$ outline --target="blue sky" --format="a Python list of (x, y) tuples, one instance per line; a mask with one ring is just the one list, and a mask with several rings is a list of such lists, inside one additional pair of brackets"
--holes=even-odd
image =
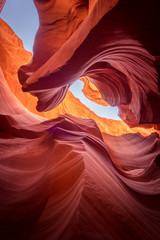
[(82, 81), (78, 80), (72, 84), (70, 88), (71, 92), (78, 98), (80, 99), (83, 104), (84, 104), (97, 114), (99, 116), (111, 119), (120, 120), (121, 120), (118, 116), (118, 109), (117, 107), (103, 106), (95, 103), (90, 100), (84, 96), (84, 95), (82, 91), (84, 83)]
[(24, 47), (28, 50), (32, 52), (35, 34), (36, 34), (39, 24), (38, 15), (37, 11), (33, 2), (33, 0), (7, 0), (1, 13), (1, 18), (8, 23), (8, 24), (13, 30), (23, 41)]
[[(1, 13), (1, 18), (8, 23), (8, 24), (13, 30), (23, 41), (23, 42), (25, 49), (29, 50), (29, 51), (33, 52), (33, 48), (34, 38), (38, 28), (39, 24), (37, 11), (33, 2), (33, 0), (7, 0)], [(104, 117), (111, 119), (121, 120), (118, 116), (118, 107), (102, 106), (97, 104), (91, 101), (85, 97), (82, 91), (81, 91), (83, 87), (83, 83), (79, 80), (77, 80), (70, 88), (71, 92), (77, 97), (81, 100), (81, 102), (91, 109), (93, 111), (99, 116)]]

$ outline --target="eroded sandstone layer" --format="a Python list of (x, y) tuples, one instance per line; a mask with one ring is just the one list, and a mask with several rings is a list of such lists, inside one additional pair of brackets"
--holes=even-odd
[[(24, 49), (21, 41), (3, 20), (0, 21), (0, 154), (0, 240), (97, 240), (159, 240), (160, 232), (160, 140), (158, 132), (160, 121), (160, 94), (158, 89), (160, 52), (159, 1), (118, 0), (94, 0), (90, 1), (84, 0), (68, 1), (56, 0), (34, 0), (40, 19), (40, 26), (35, 39), (33, 56)], [(68, 91), (70, 84), (79, 78), (85, 82), (83, 91), (88, 98), (100, 104), (118, 106), (122, 117), (129, 125), (139, 127), (131, 128), (123, 122), (100, 118), (86, 107)], [(38, 99), (37, 110), (36, 105), (35, 95)]]

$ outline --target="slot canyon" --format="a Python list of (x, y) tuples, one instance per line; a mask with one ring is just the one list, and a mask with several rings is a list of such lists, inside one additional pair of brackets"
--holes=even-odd
[[(33, 53), (25, 49), (22, 41), (4, 20), (0, 18), (0, 240), (160, 240), (160, 234), (160, 61), (160, 0), (155, 0), (33, 0), (39, 16), (39, 27), (34, 40)], [(83, 92), (87, 98), (100, 105), (118, 107), (121, 121), (99, 116), (82, 103), (68, 88), (78, 79), (84, 83)], [(8, 1), (0, 0), (0, 12)]]

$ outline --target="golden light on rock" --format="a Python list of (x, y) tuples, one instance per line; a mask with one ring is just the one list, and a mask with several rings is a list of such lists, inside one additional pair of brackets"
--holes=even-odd
[[(73, 1), (51, 0), (34, 0), (39, 16), (39, 28), (35, 37), (33, 55), (24, 49), (22, 42), (4, 21), (0, 19), (0, 239), (5, 240), (109, 240), (159, 240), (160, 232), (160, 130), (160, 93), (159, 89), (160, 69), (160, 39), (159, 16), (160, 9), (159, 0), (152, 1), (146, 0), (77, 0)], [(69, 88), (78, 79), (84, 82), (83, 94), (90, 100), (100, 105), (107, 106), (118, 106), (121, 121), (99, 117), (72, 94)], [(0, 11), (6, 1), (2, 0), (0, 4)]]

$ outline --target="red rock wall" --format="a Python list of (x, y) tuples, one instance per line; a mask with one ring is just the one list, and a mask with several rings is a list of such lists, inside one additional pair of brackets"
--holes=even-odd
[[(19, 72), (20, 81), (23, 85), (24, 91), (32, 91), (39, 99), (37, 107), (38, 111), (50, 110), (59, 104), (64, 98), (69, 85), (77, 79), (83, 76), (88, 76), (101, 93), (103, 99), (112, 106), (128, 105), (129, 110), (134, 114), (131, 121), (136, 119), (139, 123), (159, 123), (159, 100), (160, 96), (158, 91), (159, 51), (159, 2), (155, 0), (153, 5), (148, 1), (133, 1), (121, 0), (110, 12), (109, 10), (114, 6), (116, 2), (108, 1), (96, 1), (93, 8), (84, 19), (79, 26), (65, 42), (51, 57), (49, 54), (46, 60), (37, 71), (31, 71), (37, 63), (34, 63), (34, 57), (31, 65), (22, 67)], [(54, 38), (54, 29), (61, 31), (61, 25), (58, 24), (60, 20), (50, 24), (50, 18), (46, 19), (45, 29), (47, 33), (47, 26), (53, 27), (53, 40)], [(38, 9), (49, 5), (54, 6), (51, 1), (45, 3), (38, 3), (37, 7)], [(33, 74), (27, 80), (27, 71)], [(38, 41), (35, 41), (35, 48), (39, 47)], [(43, 34), (39, 34), (39, 39), (43, 38)], [(46, 100), (45, 93), (49, 96)], [(54, 13), (50, 6), (49, 10)], [(73, 9), (72, 4), (69, 8)], [(51, 48), (55, 45), (53, 42)], [(46, 51), (42, 50), (40, 46), (40, 51)]]
[[(23, 44), (21, 40), (17, 37), (10, 27), (1, 19), (0, 22), (0, 49), (1, 53), (0, 58), (0, 64), (8, 84), (12, 92), (25, 107), (30, 111), (48, 119), (57, 117), (61, 114), (71, 114), (71, 115), (87, 119), (93, 119), (97, 124), (102, 132), (105, 132), (114, 135), (119, 135), (130, 132), (140, 132), (144, 135), (147, 135), (154, 131), (153, 126), (148, 126), (147, 130), (137, 127), (131, 129), (128, 125), (121, 121), (112, 120), (103, 118), (98, 116), (83, 104), (68, 90), (64, 100), (54, 109), (50, 111), (46, 112), (37, 112), (36, 107), (37, 99), (30, 94), (22, 91), (22, 87), (17, 76), (17, 72), (22, 63), (25, 64), (29, 62), (32, 58), (32, 54), (27, 51), (23, 48)], [(100, 104), (107, 104), (102, 98), (100, 93), (92, 83), (86, 78), (82, 78), (85, 84), (84, 91), (86, 96), (92, 100)]]
[[(34, 100), (26, 93), (26, 106), (23, 101), (21, 93), (17, 94), (14, 87), (17, 83), (16, 71), (20, 64), (26, 64), (30, 56), (30, 52), (24, 60), (25, 51), (20, 40), (13, 33), (5, 23), (1, 22), (0, 30), (4, 33), (0, 38), (0, 43), (3, 54), (0, 60), (2, 68), (0, 72), (0, 117), (0, 240), (79, 240), (84, 239), (91, 240), (106, 239), (117, 240), (159, 240), (160, 232), (160, 139), (157, 132), (151, 132), (137, 123), (159, 127), (160, 119), (159, 113), (160, 95), (158, 90), (159, 68), (159, 37), (160, 31), (158, 23), (159, 10), (159, 2), (123, 0), (117, 1), (105, 1), (101, 0), (93, 1), (42, 1), (34, 0), (40, 16), (40, 26), (35, 41), (33, 61), (19, 68), (19, 80), (22, 85), (24, 92), (28, 92), (38, 97), (38, 110), (42, 111), (51, 109), (58, 105), (57, 112), (51, 113), (52, 119), (47, 119), (38, 115), (36, 111), (29, 111)], [(88, 77), (92, 84), (86, 86), (84, 92), (91, 86), (88, 97), (103, 104), (105, 100), (108, 104), (120, 106), (122, 116), (129, 123), (140, 127), (145, 136), (134, 132), (128, 126), (128, 133), (113, 137), (111, 133), (124, 133), (123, 127), (125, 123), (119, 124), (117, 120), (112, 123), (96, 117), (87, 109), (76, 110), (75, 106), (84, 106), (68, 92), (65, 102), (61, 102), (65, 96), (68, 88), (72, 82), (81, 77)], [(16, 49), (21, 49), (21, 59), (16, 56)], [(64, 29), (67, 23), (68, 29), (66, 35)], [(67, 106), (67, 101), (72, 103), (71, 107)], [(86, 115), (88, 119), (79, 118)], [(48, 47), (42, 49), (41, 44)], [(54, 43), (57, 31), (58, 37)], [(96, 88), (96, 94), (91, 95)], [(27, 101), (32, 101), (30, 106)]]

